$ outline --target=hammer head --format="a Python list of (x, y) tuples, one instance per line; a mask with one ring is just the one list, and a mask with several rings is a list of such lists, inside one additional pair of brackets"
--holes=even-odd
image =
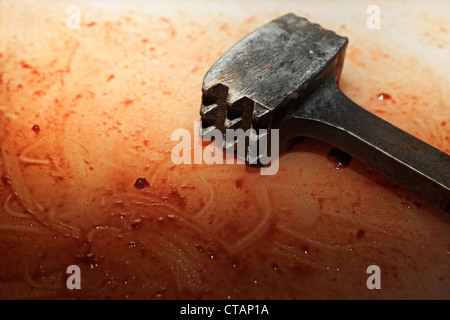
[(248, 35), (226, 52), (209, 70), (204, 77), (202, 105), (200, 111), (204, 135), (213, 127), (224, 133), (226, 129), (271, 129), (273, 124), (288, 115), (292, 106), (313, 90), (318, 87), (327, 76), (334, 73), (337, 82), (341, 73), (348, 39), (293, 14), (287, 14), (265, 24)]

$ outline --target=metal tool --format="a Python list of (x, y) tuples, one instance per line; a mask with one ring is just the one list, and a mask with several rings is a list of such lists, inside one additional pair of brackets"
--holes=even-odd
[(226, 129), (280, 129), (280, 151), (285, 150), (297, 141), (299, 137), (312, 137), (329, 143), (367, 164), (374, 169), (445, 210), (450, 211), (450, 156), (392, 125), (357, 105), (341, 92), (337, 84), (341, 75), (348, 39), (296, 15), (287, 13), (255, 30), (231, 48), (209, 70), (204, 77), (201, 113), (203, 136), (216, 127), (224, 134)]

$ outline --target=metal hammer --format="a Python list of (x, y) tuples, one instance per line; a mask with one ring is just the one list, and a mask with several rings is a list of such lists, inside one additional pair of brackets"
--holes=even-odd
[(394, 126), (362, 108), (345, 96), (337, 85), (342, 71), (348, 39), (294, 14), (286, 14), (260, 27), (245, 37), (225, 53), (209, 70), (204, 77), (201, 113), (203, 136), (213, 128), (218, 129), (224, 134), (227, 129), (279, 129), (280, 151), (286, 150), (301, 137), (312, 137), (329, 143), (358, 159), (379, 172), (446, 211), (450, 211), (450, 156)]

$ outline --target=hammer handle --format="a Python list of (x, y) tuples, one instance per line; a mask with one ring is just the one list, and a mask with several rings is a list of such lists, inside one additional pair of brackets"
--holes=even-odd
[(298, 135), (307, 136), (326, 141), (346, 152), (397, 183), (414, 192), (446, 211), (450, 212), (450, 156), (443, 152), (400, 129), (362, 108), (347, 97), (339, 88), (333, 75), (324, 80), (323, 84), (301, 102), (301, 107), (297, 107), (291, 116), (292, 124), (289, 128)]

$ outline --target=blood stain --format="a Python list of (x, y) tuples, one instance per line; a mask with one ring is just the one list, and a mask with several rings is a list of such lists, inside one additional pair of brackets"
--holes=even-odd
[(134, 185), (135, 187), (136, 188), (141, 190), (150, 185), (149, 184), (149, 183), (146, 178), (141, 177), (137, 179)]
[(391, 99), (391, 96), (389, 94), (385, 93), (380, 93), (377, 98), (379, 99), (377, 100), (384, 101), (382, 100), (387, 100)]
[(361, 229), (359, 229), (356, 236), (358, 237), (356, 238), (362, 238), (365, 234), (365, 230)]
[(332, 149), (331, 149), (327, 157), (329, 161), (335, 163), (336, 169), (342, 169), (346, 167), (351, 163), (352, 157), (348, 154), (339, 149), (335, 148), (334, 148)]
[(32, 128), (32, 129), (37, 135), (40, 131), (40, 129), (39, 125), (34, 125)]
[(236, 181), (235, 179), (235, 184), (237, 189), (240, 190), (241, 190), (242, 186), (243, 186), (243, 182), (245, 182), (241, 179), (237, 179)]

